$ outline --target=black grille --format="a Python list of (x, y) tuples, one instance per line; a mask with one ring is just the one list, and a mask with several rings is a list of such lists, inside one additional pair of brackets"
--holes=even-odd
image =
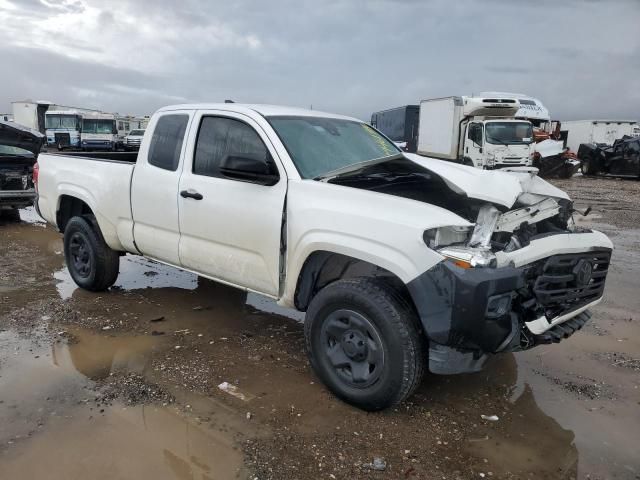
[(70, 146), (70, 134), (68, 133), (54, 133), (56, 145), (64, 147), (65, 146)]
[(533, 291), (540, 305), (544, 307), (547, 318), (552, 318), (575, 310), (601, 297), (603, 293), (611, 255), (611, 250), (601, 250), (586, 253), (558, 255), (550, 257), (543, 261), (541, 269), (533, 287)]

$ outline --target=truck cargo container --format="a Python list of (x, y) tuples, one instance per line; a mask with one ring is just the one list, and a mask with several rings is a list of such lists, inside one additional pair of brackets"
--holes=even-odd
[(417, 154), (461, 163), (479, 168), (489, 169), (531, 165), (533, 136), (531, 121), (514, 119), (520, 108), (519, 99), (500, 97), (467, 97), (453, 96), (449, 97), (424, 100), (420, 103), (420, 110)]
[(417, 148), (419, 115), (419, 105), (408, 105), (400, 107), (394, 108), (374, 113), (371, 117), (371, 125), (379, 130), (404, 150), (411, 153), (415, 153)]
[(614, 141), (625, 136), (640, 136), (640, 125), (637, 121), (623, 120), (578, 120), (574, 121), (562, 121), (562, 131), (566, 133), (566, 146), (572, 150), (578, 152), (581, 143), (588, 144), (593, 143), (598, 144), (613, 145)]

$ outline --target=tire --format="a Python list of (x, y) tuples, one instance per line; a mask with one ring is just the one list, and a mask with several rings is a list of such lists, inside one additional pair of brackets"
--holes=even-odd
[(425, 339), (413, 308), (395, 291), (379, 280), (367, 278), (337, 280), (324, 288), (312, 299), (307, 312), (304, 326), (307, 352), (313, 371), (335, 395), (347, 403), (368, 411), (382, 410), (397, 404), (408, 398), (420, 384), (426, 365)]
[(572, 177), (574, 173), (574, 171), (573, 167), (567, 166), (563, 166), (559, 171), (558, 173), (558, 177), (562, 179), (568, 179)]
[(64, 234), (64, 251), (67, 267), (74, 281), (79, 287), (91, 291), (104, 291), (113, 285), (118, 277), (119, 269), (119, 253), (113, 250), (106, 244), (95, 219), (94, 215), (84, 215), (71, 218), (66, 226)]
[(598, 170), (593, 159), (591, 158), (587, 158), (582, 161), (581, 168), (583, 175), (588, 176), (593, 176), (597, 174)]
[(20, 221), (20, 214), (19, 210), (15, 208), (10, 208), (12, 209), (4, 209), (0, 210), (0, 218), (3, 220), (7, 221), (16, 222)]

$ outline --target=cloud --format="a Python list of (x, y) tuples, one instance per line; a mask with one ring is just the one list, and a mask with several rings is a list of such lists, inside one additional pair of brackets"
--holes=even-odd
[(3, 78), (0, 111), (9, 110), (9, 101), (30, 97), (124, 113), (150, 113), (161, 105), (179, 102), (232, 100), (294, 105), (344, 113), (366, 119), (373, 111), (437, 96), (469, 94), (482, 91), (510, 91), (526, 93), (541, 99), (556, 118), (637, 117), (640, 110), (640, 92), (636, 86), (640, 71), (640, 38), (637, 34), (640, 8), (636, 0), (602, 2), (577, 0), (528, 2), (508, 0), (472, 1), (373, 0), (365, 3), (346, 0), (292, 0), (213, 2), (158, 0), (76, 0), (70, 1), (0, 0), (0, 23), (4, 39), (0, 51)]

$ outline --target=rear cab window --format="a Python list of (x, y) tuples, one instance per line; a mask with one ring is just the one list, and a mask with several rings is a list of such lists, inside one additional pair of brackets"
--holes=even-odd
[(188, 114), (170, 114), (160, 117), (154, 129), (149, 149), (148, 158), (148, 163), (159, 168), (171, 171), (176, 171), (179, 163), (182, 147), (189, 118)]

